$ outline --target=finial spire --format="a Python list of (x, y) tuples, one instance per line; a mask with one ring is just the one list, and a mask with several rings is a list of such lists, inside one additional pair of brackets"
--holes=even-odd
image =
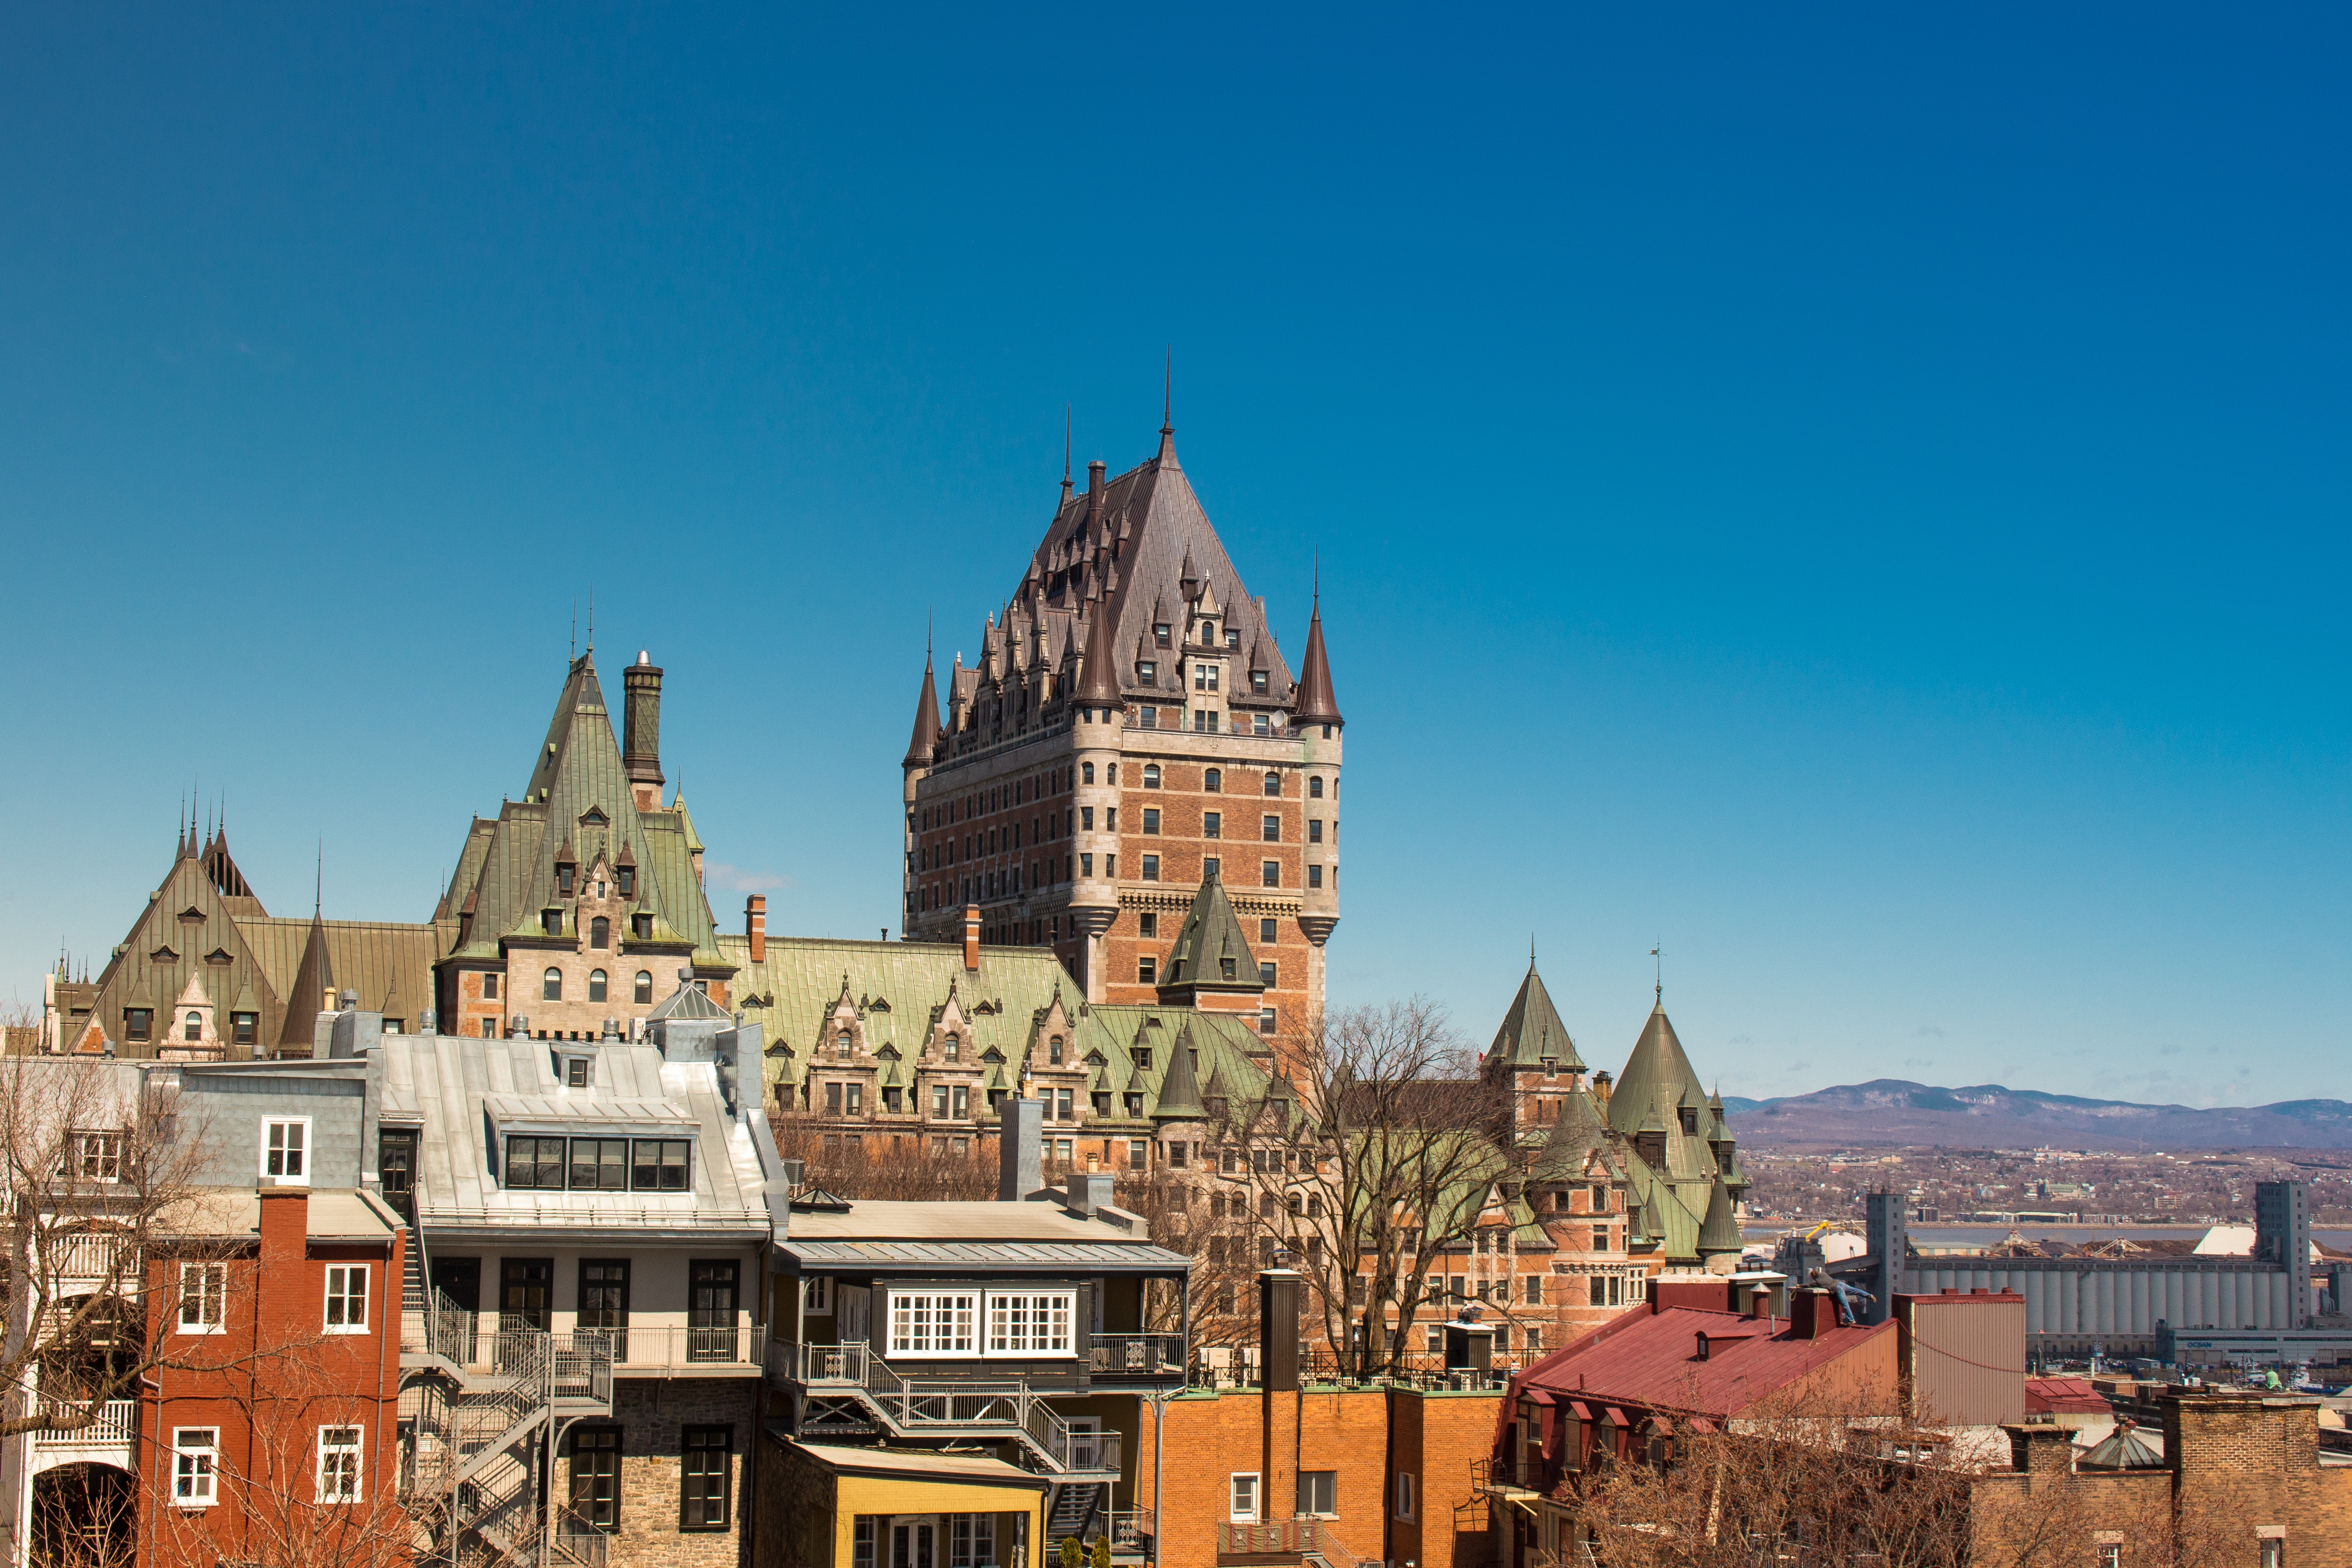
[(576, 596), (572, 602), (570, 627), (568, 637), (568, 660), (576, 660), (578, 653), (578, 637), (579, 604)]
[(1164, 438), (1172, 434), (1172, 344), (1167, 350), (1165, 371), (1163, 407), (1163, 425), (1160, 433)]
[(589, 595), (587, 626), (587, 647), (592, 656), (593, 645), (593, 620), (594, 612), (593, 584)]
[(322, 909), (323, 860), (323, 838), (318, 840), (316, 866), (314, 873), (314, 920), (319, 917)]
[(1065, 470), (1061, 484), (1063, 500), (1066, 503), (1073, 490), (1072, 465), (1072, 405), (1066, 402), (1066, 440)]
[(1655, 944), (1651, 951), (1651, 955), (1654, 958), (1654, 998), (1658, 1005), (1662, 1006), (1663, 990), (1662, 978), (1662, 939)]

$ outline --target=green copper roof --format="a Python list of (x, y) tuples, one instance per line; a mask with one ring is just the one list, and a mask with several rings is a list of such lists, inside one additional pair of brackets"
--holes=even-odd
[(1212, 880), (1202, 883), (1174, 943), (1160, 985), (1164, 988), (1192, 984), (1259, 986), (1257, 965), (1242, 927), (1220, 881)]
[(1696, 1240), (1697, 1250), (1702, 1257), (1725, 1252), (1736, 1253), (1743, 1249), (1744, 1240), (1736, 1217), (1734, 1204), (1728, 1190), (1719, 1182), (1711, 1185), (1711, 1195)]
[(1528, 973), (1489, 1049), (1489, 1061), (1498, 1059), (1514, 1066), (1537, 1067), (1550, 1060), (1562, 1069), (1581, 1069), (1584, 1065), (1570, 1034), (1552, 1002), (1531, 958)]

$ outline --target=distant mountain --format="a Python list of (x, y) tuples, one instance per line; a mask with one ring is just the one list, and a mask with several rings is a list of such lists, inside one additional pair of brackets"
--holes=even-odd
[(1725, 1098), (1733, 1131), (1743, 1143), (1759, 1145), (2028, 1147), (2046, 1145), (2076, 1148), (2168, 1150), (2263, 1146), (2352, 1149), (2352, 1103), (2329, 1099), (2298, 1100), (2261, 1106), (2204, 1109), (2092, 1099), (1986, 1085), (1950, 1089), (1896, 1080), (1881, 1080), (1762, 1101)]

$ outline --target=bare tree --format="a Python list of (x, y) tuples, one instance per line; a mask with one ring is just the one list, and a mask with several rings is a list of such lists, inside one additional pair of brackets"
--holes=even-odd
[(1219, 1128), (1228, 1157), (1250, 1196), (1229, 1218), (1255, 1245), (1260, 1263), (1281, 1261), (1303, 1273), (1323, 1333), (1347, 1373), (1364, 1379), (1402, 1370), (1416, 1317), (1443, 1290), (1444, 1256), (1474, 1248), (1489, 1197), (1507, 1173), (1507, 1110), (1475, 1080), (1475, 1051), (1454, 1031), (1442, 1005), (1415, 998), (1331, 1014), (1285, 1045), (1292, 1077), (1276, 1081), (1264, 1101), (1224, 1107)]
[(781, 1157), (803, 1161), (806, 1181), (843, 1198), (874, 1200), (960, 1200), (993, 1198), (997, 1190), (997, 1166), (980, 1153), (980, 1140), (972, 1139), (965, 1153), (934, 1152), (923, 1134), (877, 1131), (845, 1135), (809, 1114), (785, 1113), (770, 1118)]

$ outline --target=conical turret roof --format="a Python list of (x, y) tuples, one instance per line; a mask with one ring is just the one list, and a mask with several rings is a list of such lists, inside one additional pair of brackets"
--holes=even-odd
[(1161, 1119), (1205, 1117), (1206, 1113), (1200, 1092), (1192, 1060), (1195, 1049), (1192, 1022), (1188, 1019), (1182, 1026), (1171, 1049), (1158, 1097), (1154, 1114)]
[(1722, 1182), (1713, 1184), (1710, 1199), (1698, 1235), (1697, 1249), (1702, 1257), (1713, 1254), (1740, 1252), (1744, 1245), (1731, 1195)]
[(932, 660), (928, 650), (909, 747), (902, 763), (903, 768), (927, 767), (932, 762), (940, 728)]
[(1113, 707), (1120, 706), (1122, 701), (1112, 640), (1114, 618), (1107, 605), (1097, 605), (1090, 619), (1076, 700), (1082, 706)]
[(1669, 1107), (1683, 1104), (1686, 1093), (1695, 1096), (1695, 1103), (1704, 1105), (1706, 1095), (1660, 1002), (1654, 1007), (1614, 1087), (1610, 1103), (1612, 1126), (1629, 1134), (1638, 1130), (1639, 1119), (1651, 1113), (1655, 1100)]
[(1498, 1059), (1513, 1066), (1539, 1066), (1549, 1059), (1563, 1069), (1580, 1069), (1584, 1066), (1565, 1025), (1559, 1018), (1532, 959), (1526, 977), (1489, 1049), (1489, 1061)]
[(1319, 723), (1340, 726), (1344, 723), (1337, 706), (1320, 622), (1318, 594), (1310, 616), (1310, 624), (1293, 713), (1294, 724)]

